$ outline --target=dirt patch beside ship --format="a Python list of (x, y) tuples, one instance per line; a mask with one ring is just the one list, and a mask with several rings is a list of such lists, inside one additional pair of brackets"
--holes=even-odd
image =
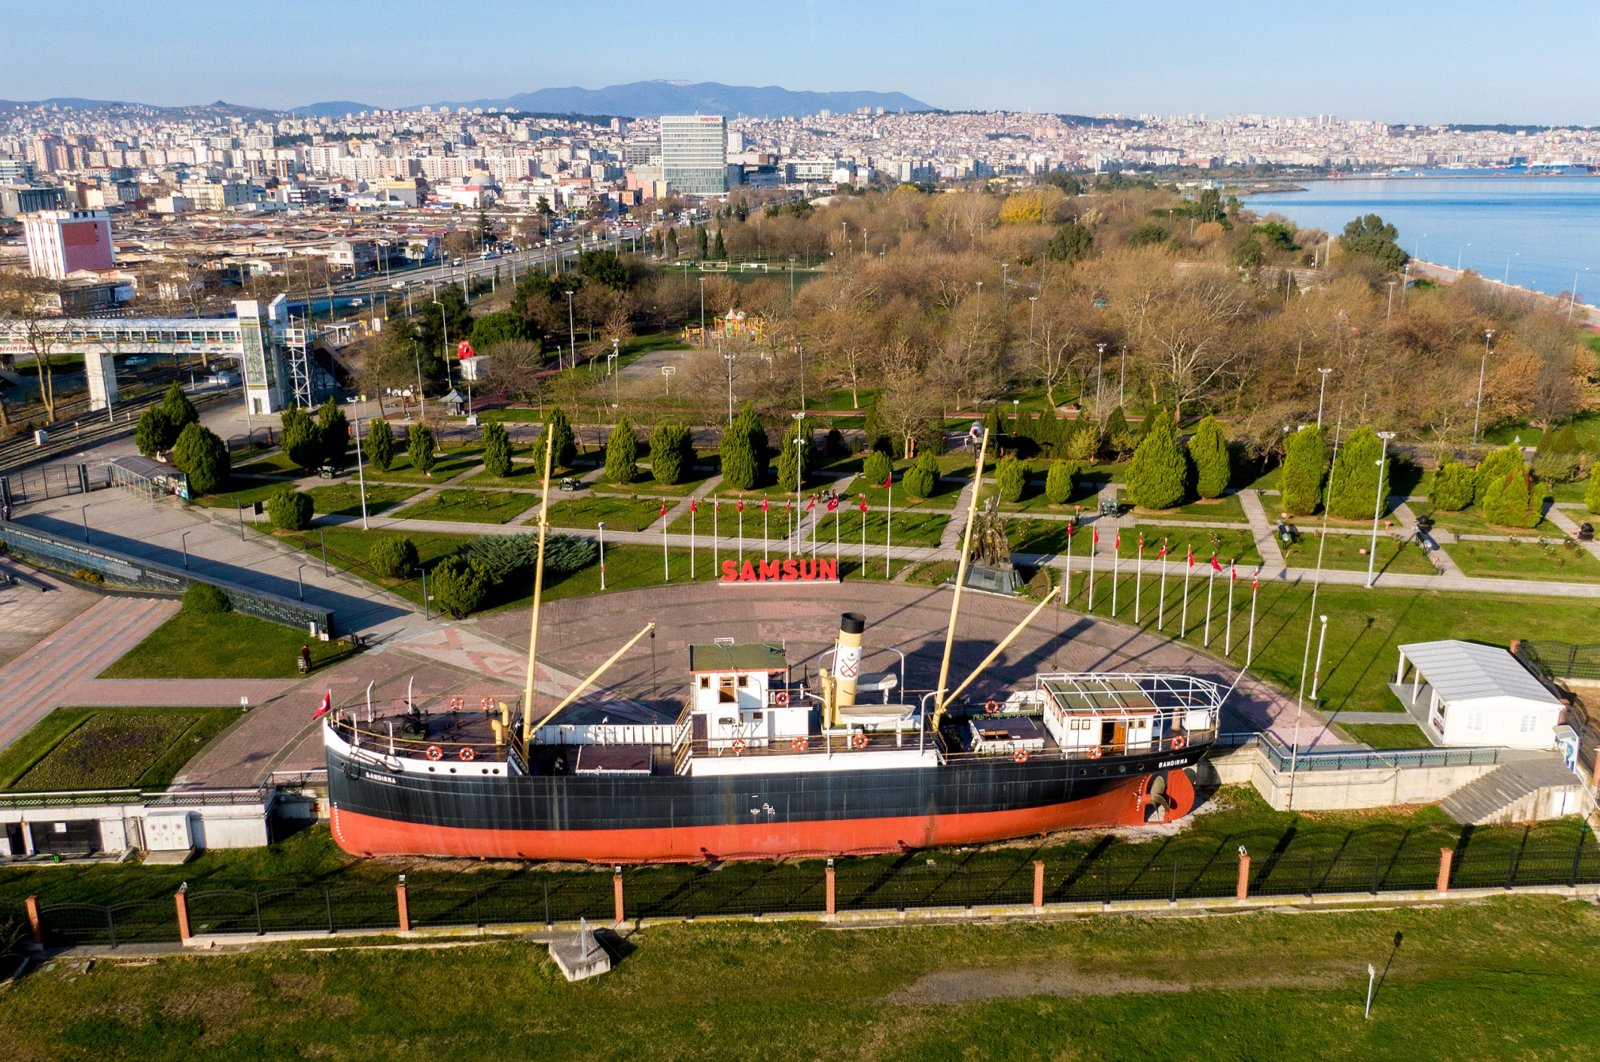
[(1180, 975), (1162, 977), (1157, 970), (1145, 975), (1105, 973), (1058, 966), (1049, 968), (1026, 968), (946, 970), (931, 972), (886, 997), (887, 1002), (899, 1004), (959, 1004), (985, 1000), (1035, 996), (1074, 997), (1164, 993), (1270, 986), (1276, 988), (1310, 988), (1332, 986), (1357, 975), (1350, 970), (1329, 969), (1313, 972), (1288, 973), (1265, 970), (1245, 976), (1220, 970), (1187, 969)]

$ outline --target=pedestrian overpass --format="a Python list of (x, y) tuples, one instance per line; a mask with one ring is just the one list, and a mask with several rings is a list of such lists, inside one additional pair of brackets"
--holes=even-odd
[(289, 403), (309, 409), (315, 400), (310, 352), (314, 333), (299, 319), (289, 317), (287, 297), (280, 294), (264, 307), (256, 300), (235, 300), (233, 316), (177, 318), (44, 318), (34, 321), (0, 322), (0, 353), (28, 360), (37, 352), (84, 354), (91, 409), (106, 409), (118, 399), (114, 358), (135, 354), (183, 356), (236, 360), (243, 380), (247, 405), (251, 414), (275, 413)]

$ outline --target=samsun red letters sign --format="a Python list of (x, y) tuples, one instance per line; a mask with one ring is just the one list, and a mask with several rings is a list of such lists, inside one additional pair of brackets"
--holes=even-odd
[(839, 562), (835, 559), (786, 559), (786, 560), (744, 562), (742, 566), (734, 560), (722, 561), (720, 582), (725, 583), (807, 582), (839, 581)]

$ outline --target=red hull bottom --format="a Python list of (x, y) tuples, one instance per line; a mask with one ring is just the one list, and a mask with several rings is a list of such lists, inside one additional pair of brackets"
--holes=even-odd
[[(344, 851), (361, 856), (423, 856), (551, 860), (608, 863), (682, 862), (862, 854), (989, 842), (1068, 829), (1105, 828), (1146, 824), (1150, 777), (1139, 777), (1090, 797), (1060, 804), (984, 813), (807, 821), (770, 825), (736, 824), (694, 827), (574, 830), (520, 830), (435, 826), (380, 818), (333, 807), (329, 813), (333, 836)], [(1166, 774), (1167, 822), (1192, 810), (1196, 794), (1186, 773), (1174, 770)]]

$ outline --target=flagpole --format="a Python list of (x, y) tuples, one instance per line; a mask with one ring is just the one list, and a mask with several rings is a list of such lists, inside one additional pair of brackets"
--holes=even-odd
[(1062, 607), (1066, 608), (1071, 595), (1070, 583), (1072, 559), (1072, 548), (1075, 529), (1075, 518), (1068, 526), (1066, 560), (1063, 584), (1063, 595), (1061, 601)]
[(1184, 572), (1184, 587), (1179, 637), (1185, 637), (1187, 633), (1187, 617), (1189, 597), (1193, 563), (1192, 562), (1192, 543), (1187, 549), (1187, 566)]
[(663, 563), (664, 577), (664, 582), (670, 582), (670, 574), (668, 554), (668, 540), (667, 529), (668, 523), (666, 518), (667, 506), (663, 503), (661, 516), (662, 530)]
[(1255, 628), (1257, 594), (1259, 579), (1259, 570), (1252, 580), (1250, 619), (1247, 638), (1247, 654), (1244, 667), (1248, 668), (1253, 658), (1254, 626)]
[(886, 517), (885, 560), (885, 579), (889, 579), (891, 575), (892, 523), (892, 471), (887, 489), (887, 495), (888, 499)]
[(1228, 610), (1227, 614), (1224, 655), (1231, 654), (1231, 633), (1234, 602), (1234, 588), (1236, 581), (1236, 571), (1233, 560), (1230, 560), (1230, 570), (1228, 600)]
[(691, 581), (697, 578), (696, 557), (695, 531), (697, 503), (691, 498)]
[(1143, 555), (1143, 540), (1141, 534), (1138, 543), (1138, 557), (1136, 567), (1135, 592), (1135, 609), (1134, 622), (1136, 626), (1140, 623), (1141, 611), (1142, 585)]
[(1098, 534), (1097, 530), (1092, 530), (1091, 549), (1089, 557), (1089, 568), (1087, 592), (1087, 611), (1092, 614), (1094, 599), (1094, 586), (1096, 567), (1097, 542)]
[(1164, 538), (1161, 553), (1161, 562), (1162, 562), (1158, 600), (1158, 632), (1164, 631), (1164, 611), (1165, 591), (1167, 582), (1168, 564), (1168, 541)]
[(794, 554), (794, 543), (795, 539), (794, 526), (791, 509), (788, 501), (786, 500), (785, 505), (786, 527), (786, 556), (792, 558)]
[(764, 498), (762, 507), (763, 519), (763, 563), (769, 561), (769, 526), (768, 503)]
[(866, 539), (867, 517), (867, 505), (866, 496), (862, 494), (860, 503), (861, 525), (861, 571), (864, 577), (867, 570), (867, 550)]
[(840, 523), (842, 515), (840, 510), (837, 506), (837, 499), (835, 499), (836, 505), (835, 510), (835, 560), (837, 565), (840, 558)]
[(1113, 582), (1111, 614), (1114, 619), (1118, 610), (1118, 601), (1120, 558), (1120, 529), (1114, 538), (1113, 557)]
[(742, 569), (743, 563), (743, 548), (744, 544), (743, 527), (743, 501), (742, 497), (737, 504), (738, 520), (738, 557)]
[(720, 541), (719, 532), (720, 498), (714, 498), (713, 525), (714, 565), (713, 578), (717, 577), (721, 569), (720, 560)]
[(1214, 583), (1214, 577), (1216, 573), (1216, 567), (1211, 565), (1208, 569), (1208, 583), (1205, 620), (1204, 625), (1203, 646), (1208, 648), (1209, 644)]

